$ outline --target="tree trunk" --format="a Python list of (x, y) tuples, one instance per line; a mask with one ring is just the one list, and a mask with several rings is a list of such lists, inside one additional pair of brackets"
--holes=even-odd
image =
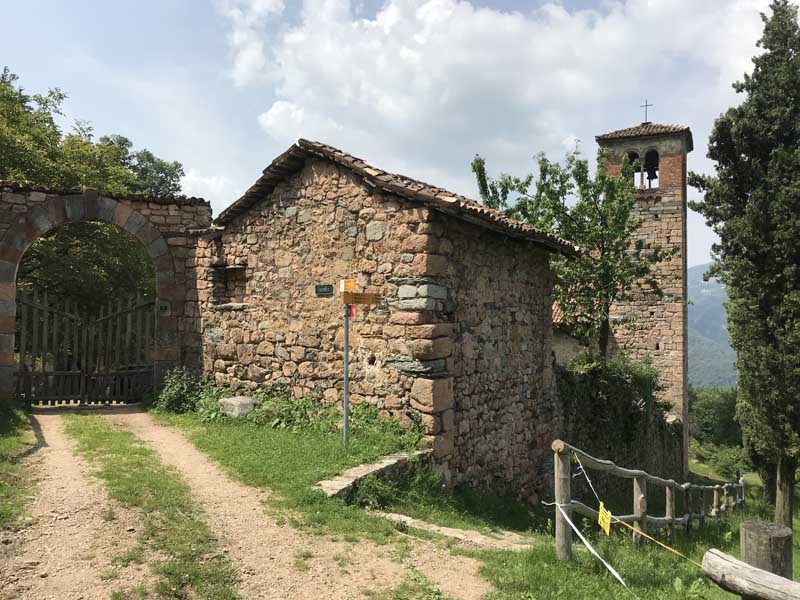
[(599, 342), (599, 350), (602, 357), (608, 357), (608, 349), (610, 334), (610, 324), (609, 319), (607, 316), (602, 322), (600, 327), (598, 344)]
[(777, 471), (776, 502), (775, 505), (775, 523), (791, 528), (793, 523), (794, 490), (796, 467), (797, 467), (796, 460), (783, 456), (779, 460)]

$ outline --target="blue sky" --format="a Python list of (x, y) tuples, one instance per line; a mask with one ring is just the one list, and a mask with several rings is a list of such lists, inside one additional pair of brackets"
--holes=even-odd
[[(246, 189), (271, 160), (300, 136), (330, 143), (380, 166), (476, 197), (468, 162), (477, 151), (487, 158), (491, 171), (527, 172), (539, 150), (559, 158), (580, 139), (582, 152), (594, 156), (594, 135), (641, 122), (644, 97), (652, 101), (651, 121), (691, 125), (696, 145), (688, 163), (692, 170), (711, 171), (705, 145), (714, 118), (737, 100), (729, 85), (748, 69), (762, 25), (757, 13), (766, 9), (767, 0), (579, 0), (563, 2), (406, 0), (141, 0), (137, 2), (1, 0), (0, 7), (4, 33), (0, 38), (0, 64), (7, 64), (31, 93), (58, 86), (68, 93), (66, 117), (90, 120), (98, 134), (121, 133), (165, 158), (182, 161), (187, 171), (184, 191), (210, 199), (217, 213)], [(689, 266), (708, 261), (713, 235), (697, 215), (689, 215)]]

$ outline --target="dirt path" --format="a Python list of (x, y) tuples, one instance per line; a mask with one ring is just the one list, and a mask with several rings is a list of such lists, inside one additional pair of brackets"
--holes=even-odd
[(112, 558), (136, 545), (138, 514), (110, 499), (99, 481), (92, 478), (89, 468), (73, 451), (72, 441), (63, 432), (61, 414), (37, 414), (32, 418), (39, 445), (39, 449), (26, 459), (26, 467), (37, 480), (36, 496), (29, 508), (33, 521), (31, 525), (14, 532), (0, 532), (0, 598), (76, 600), (108, 599), (113, 590), (130, 589), (149, 580), (148, 566), (133, 564), (125, 568), (111, 565)]
[[(179, 432), (156, 423), (147, 413), (116, 414), (109, 417), (114, 424), (128, 429), (158, 452), (163, 462), (177, 468), (188, 481), (193, 495), (204, 509), (207, 521), (218, 539), (220, 548), (227, 553), (238, 568), (241, 594), (249, 599), (347, 599), (364, 598), (363, 591), (394, 586), (402, 580), (405, 568), (390, 557), (391, 550), (365, 542), (354, 544), (334, 542), (320, 536), (307, 535), (288, 525), (278, 526), (265, 512), (260, 492), (231, 479), (214, 463), (190, 444)], [(349, 557), (346, 575), (334, 557)]]
[[(160, 425), (145, 413), (111, 414), (111, 422), (131, 431), (160, 454), (162, 461), (177, 468), (186, 477), (194, 496), (205, 510), (209, 524), (218, 537), (220, 546), (238, 567), (241, 593), (248, 599), (364, 599), (364, 591), (393, 587), (400, 583), (407, 572), (405, 567), (392, 557), (392, 548), (379, 546), (367, 541), (355, 543), (335, 542), (323, 536), (312, 536), (287, 525), (279, 525), (265, 512), (261, 493), (232, 479), (205, 455), (196, 449), (177, 430)], [(491, 587), (477, 575), (477, 562), (461, 557), (457, 557), (427, 541), (416, 544), (411, 562), (451, 597), (462, 600), (479, 600)], [(308, 570), (296, 565), (299, 556)], [(349, 560), (345, 568), (341, 566), (342, 556)]]

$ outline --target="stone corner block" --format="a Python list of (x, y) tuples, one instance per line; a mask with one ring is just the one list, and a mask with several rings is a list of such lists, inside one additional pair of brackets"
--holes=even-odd
[(233, 397), (220, 398), (219, 402), (219, 406), (222, 413), (232, 417), (244, 417), (255, 409), (256, 405), (256, 401), (252, 397), (244, 396), (237, 396)]
[(451, 377), (433, 379), (419, 378), (414, 380), (411, 390), (411, 402), (413, 407), (418, 410), (425, 413), (440, 413), (453, 407), (453, 378)]

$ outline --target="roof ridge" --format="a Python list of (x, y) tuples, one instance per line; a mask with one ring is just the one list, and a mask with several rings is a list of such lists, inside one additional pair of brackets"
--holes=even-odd
[(241, 197), (222, 212), (214, 222), (224, 225), (271, 192), (276, 182), (282, 179), (290, 171), (301, 168), (300, 155), (307, 153), (328, 159), (360, 175), (370, 186), (383, 189), (395, 194), (431, 205), (439, 211), (510, 236), (530, 240), (561, 253), (572, 254), (577, 251), (573, 244), (546, 231), (508, 217), (504, 213), (488, 207), (464, 196), (430, 184), (372, 166), (363, 160), (325, 143), (300, 138), (298, 142), (277, 158), (265, 169), (262, 176)]

